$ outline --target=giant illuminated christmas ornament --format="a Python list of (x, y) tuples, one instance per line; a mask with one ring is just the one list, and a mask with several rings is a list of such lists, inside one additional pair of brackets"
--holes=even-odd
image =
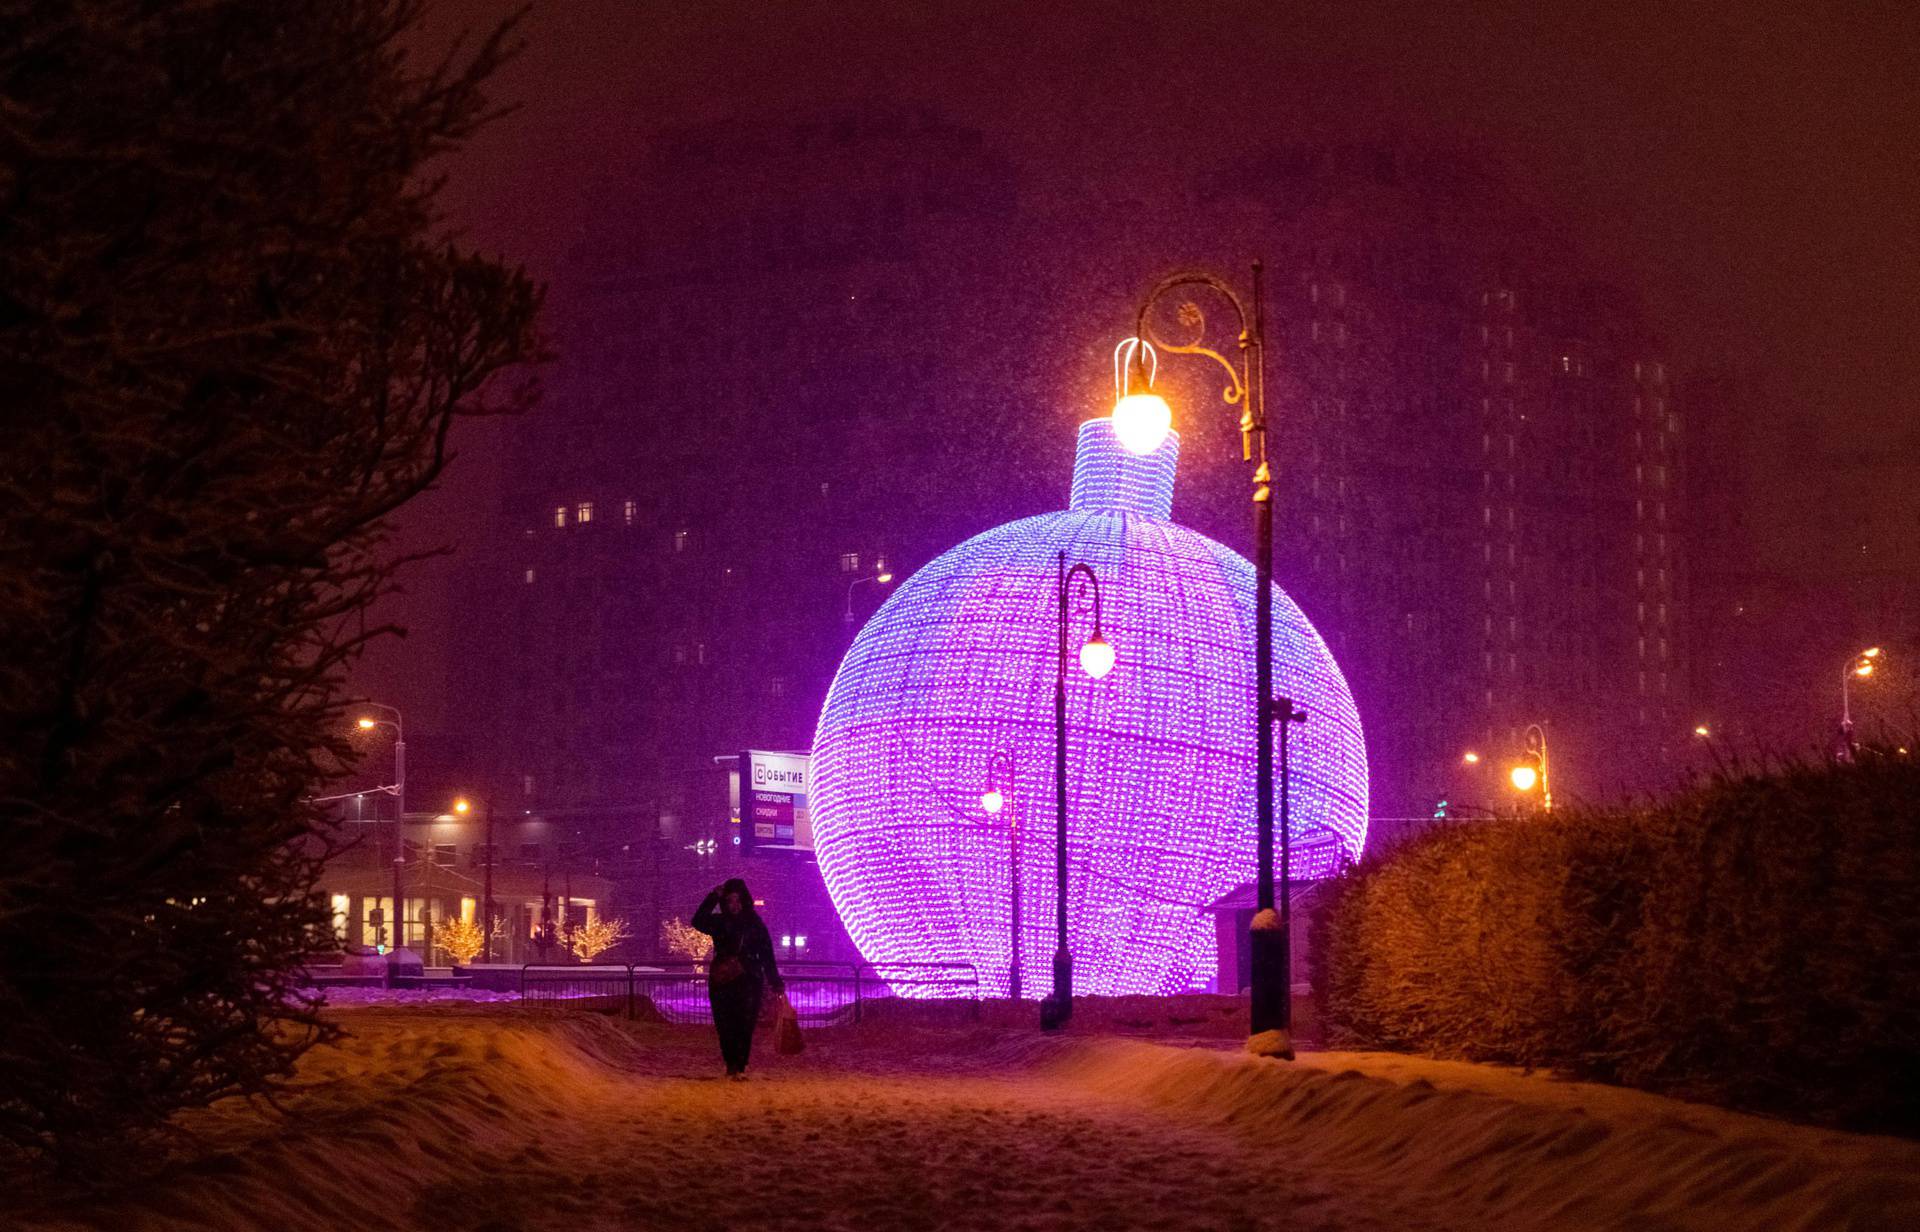
[[(1144, 458), (1124, 451), (1106, 417), (1081, 424), (1069, 510), (1010, 522), (965, 541), (909, 578), (859, 633), (834, 678), (817, 729), (810, 768), (816, 853), (827, 887), (855, 943), (870, 962), (972, 962), (985, 989), (1004, 996), (1010, 978), (1012, 886), (1021, 886), (1023, 994), (1046, 993), (1055, 945), (1054, 682), (1059, 649), (1058, 554), (1089, 563), (1101, 582), (1101, 632), (1118, 654), (1110, 674), (1095, 681), (1070, 662), (1068, 681), (1068, 914), (1076, 993), (1165, 995), (1203, 986), (1217, 959), (1209, 904), (1255, 877), (1254, 568), (1226, 547), (1169, 521), (1180, 438), (1174, 434)], [(1320, 877), (1361, 852), (1367, 832), (1367, 776), (1361, 723), (1345, 681), (1322, 640), (1291, 600), (1274, 588), (1274, 687), (1310, 716), (1291, 735), (1291, 827), (1295, 878)], [(1087, 615), (1077, 616), (1069, 645), (1079, 647), (1093, 631)]]

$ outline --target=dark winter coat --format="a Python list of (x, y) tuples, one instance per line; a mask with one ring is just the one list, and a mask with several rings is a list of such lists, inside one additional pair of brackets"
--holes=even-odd
[[(693, 916), (692, 927), (712, 937), (714, 946), (709, 965), (709, 980), (712, 985), (727, 984), (738, 978), (746, 978), (748, 987), (758, 990), (763, 983), (777, 994), (784, 992), (784, 982), (778, 972), (769, 931), (753, 907), (751, 895), (742, 879), (733, 879), (706, 897)], [(727, 892), (739, 893), (745, 909), (738, 915), (728, 914), (722, 905)]]

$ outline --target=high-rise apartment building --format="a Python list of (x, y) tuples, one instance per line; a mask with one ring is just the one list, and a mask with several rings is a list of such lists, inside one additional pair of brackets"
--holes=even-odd
[[(978, 134), (923, 111), (869, 107), (775, 124), (729, 123), (682, 131), (659, 145), (619, 226), (584, 250), (558, 326), (562, 354), (545, 407), (523, 425), (503, 530), (482, 569), (461, 690), (502, 782), (495, 790), (621, 850), (660, 915), (727, 862), (732, 838), (714, 757), (746, 748), (805, 748), (830, 676), (854, 629), (886, 595), (881, 571), (902, 575), (976, 531), (1061, 501), (1071, 424), (1105, 410), (1104, 364), (1145, 285), (1193, 258), (1237, 277), (1250, 253), (1267, 261), (1269, 395), (1278, 499), (1277, 576), (1320, 629), (1351, 680), (1367, 731), (1376, 815), (1428, 816), (1438, 801), (1510, 809), (1503, 768), (1532, 722), (1545, 726), (1558, 800), (1660, 784), (1689, 737), (1683, 429), (1667, 356), (1626, 297), (1607, 288), (1467, 159), (1397, 147), (1283, 148), (1203, 190), (1156, 202), (1059, 200), (1032, 186)], [(1247, 477), (1213, 373), (1170, 363), (1163, 372), (1184, 420), (1181, 520), (1245, 550)]]

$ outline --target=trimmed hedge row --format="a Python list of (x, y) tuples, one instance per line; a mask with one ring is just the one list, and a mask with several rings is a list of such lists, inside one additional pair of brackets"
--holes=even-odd
[(1920, 1071), (1920, 766), (1905, 758), (1876, 758), (1852, 767), (1791, 765), (1763, 774), (1725, 773), (1664, 802), (1624, 809), (1558, 812), (1548, 819), (1453, 823), (1412, 840), (1328, 884), (1308, 957), (1332, 1044), (1523, 1064), (1722, 1104), (1876, 1131), (1920, 1133), (1920, 1087), (1897, 1075)]

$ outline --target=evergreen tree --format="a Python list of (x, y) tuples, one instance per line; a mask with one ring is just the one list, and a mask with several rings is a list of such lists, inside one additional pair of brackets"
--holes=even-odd
[(325, 816), (309, 798), (352, 757), (338, 693), (344, 666), (371, 637), (363, 612), (394, 580), (387, 519), (441, 473), (454, 416), (514, 409), (529, 397), (539, 292), (520, 270), (458, 248), (436, 212), (433, 163), (493, 115), (484, 84), (513, 49), (511, 24), (430, 64), (418, 62), (420, 3), (413, 0), (0, 0), (0, 589), (0, 1142), (71, 1165), (127, 1155), (103, 1150), (163, 1126), (174, 1110), (268, 1087), (327, 1029), (294, 981), (302, 956), (332, 945), (327, 912), (315, 893)]

